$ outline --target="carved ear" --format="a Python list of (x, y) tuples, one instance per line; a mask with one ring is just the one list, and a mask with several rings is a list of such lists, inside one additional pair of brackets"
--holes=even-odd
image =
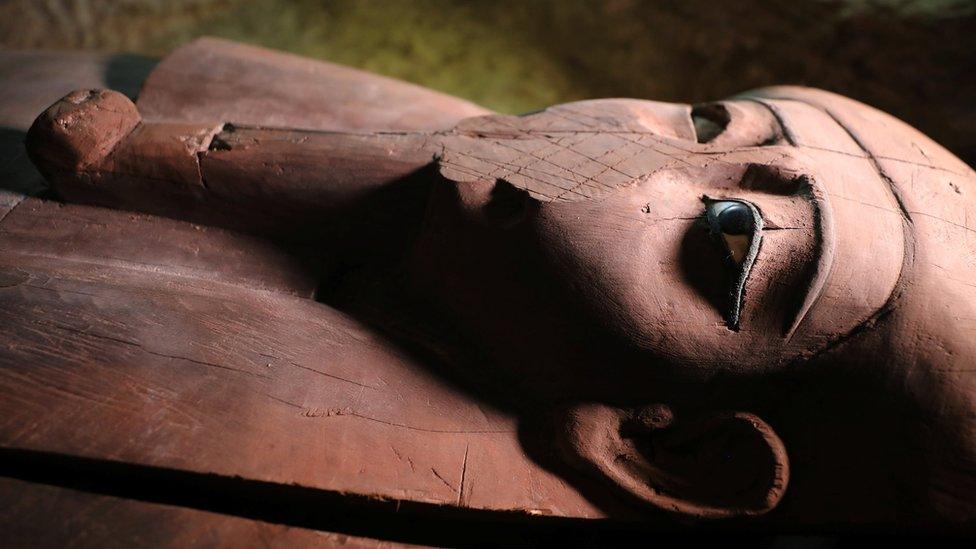
[(739, 412), (712, 413), (689, 418), (676, 417), (667, 406), (658, 405), (634, 409), (587, 404), (573, 407), (564, 416), (562, 450), (571, 462), (628, 494), (659, 509), (692, 518), (720, 518), (763, 514), (776, 506), (785, 491), (789, 475), (788, 458), (783, 444), (770, 426), (755, 415)]

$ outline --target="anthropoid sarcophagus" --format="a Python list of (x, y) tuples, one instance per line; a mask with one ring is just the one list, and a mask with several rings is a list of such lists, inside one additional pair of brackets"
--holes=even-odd
[[(976, 511), (976, 238), (976, 173), (932, 140), (888, 115), (830, 92), (777, 86), (698, 106), (631, 99), (583, 100), (520, 116), (498, 114), (430, 90), (354, 70), (214, 39), (202, 39), (175, 51), (150, 72), (136, 101), (106, 88), (71, 91), (36, 118), (26, 135), (27, 152), (50, 187), (38, 197), (5, 191), (0, 202), (0, 449), (5, 523), (20, 539), (139, 539), (153, 543), (250, 541), (258, 530), (282, 544), (304, 544), (320, 531), (451, 546), (502, 532), (548, 536), (583, 531), (856, 531), (971, 532)], [(64, 516), (85, 517), (64, 529)]]

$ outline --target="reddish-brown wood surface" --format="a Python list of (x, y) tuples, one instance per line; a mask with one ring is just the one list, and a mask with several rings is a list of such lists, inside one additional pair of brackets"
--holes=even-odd
[(7, 344), (0, 348), (0, 391), (7, 396), (0, 403), (0, 446), (210, 473), (380, 497), (486, 509), (514, 510), (572, 516), (601, 515), (564, 482), (526, 459), (517, 439), (515, 420), (451, 389), (394, 344), (328, 306), (308, 299), (310, 285), (302, 264), (265, 242), (223, 231), (142, 215), (25, 199), (0, 221), (0, 314)]
[[(421, 360), (362, 324), (313, 299), (322, 265), (333, 260), (328, 243), (315, 254), (298, 256), (269, 241), (217, 229), (139, 214), (48, 202), (0, 190), (0, 310), (5, 331), (0, 356), (1, 399), (0, 442), (5, 466), (11, 466), (10, 455), (51, 456), (54, 461), (37, 461), (35, 473), (56, 472), (78, 460), (89, 462), (110, 479), (115, 466), (149, 467), (174, 474), (214, 474), (229, 480), (229, 494), (237, 490), (235, 481), (265, 481), (269, 491), (297, 486), (331, 496), (329, 506), (341, 511), (345, 493), (357, 501), (413, 501), (430, 503), (421, 510), (470, 508), (572, 516), (601, 515), (564, 482), (527, 458), (518, 442), (516, 421), (441, 381)], [(214, 197), (200, 209), (209, 221), (219, 218), (260, 233), (330, 222), (328, 216), (369, 195), (380, 184), (409, 173), (415, 165), (389, 159), (390, 145), (410, 136), (368, 136), (273, 132), (266, 145), (244, 156), (252, 130), (228, 127), (221, 138), (234, 147), (211, 151), (206, 168), (218, 174), (230, 166), (230, 178), (214, 180)], [(286, 544), (303, 538), (286, 528), (256, 528), (246, 521), (190, 511), (178, 513), (188, 528), (175, 533), (165, 524), (141, 525), (142, 521), (167, 521), (173, 513), (148, 510), (128, 499), (109, 502), (103, 496), (49, 498), (50, 490), (11, 481), (3, 492), (20, 503), (7, 509), (17, 521), (36, 516), (33, 529), (17, 530), (29, 541), (53, 540), (40, 534), (55, 505), (60, 516), (77, 516), (79, 530), (63, 529), (61, 540), (127, 540), (127, 532), (165, 532), (176, 540), (205, 542), (214, 531), (226, 542), (260, 533)], [(149, 186), (114, 189), (128, 196), (156, 197), (156, 211), (193, 219), (185, 201), (167, 204), (161, 181), (191, 191), (202, 186), (198, 152), (209, 143), (208, 124), (154, 123), (131, 135), (116, 171), (148, 175)], [(4, 80), (4, 121), (23, 132), (42, 108), (77, 86), (105, 87), (106, 58), (87, 58), (79, 70), (59, 70), (60, 57), (33, 56), (34, 75)], [(338, 184), (324, 188), (286, 176), (323, 154), (348, 159), (328, 174)], [(384, 80), (356, 72), (343, 85), (380, 87), (371, 95), (360, 88), (354, 95), (387, 101)], [(31, 169), (4, 176), (5, 187), (36, 189), (38, 175)], [(139, 473), (124, 497), (143, 497), (155, 490)], [(423, 100), (407, 104), (415, 113), (431, 94), (405, 84), (397, 93)], [(234, 189), (235, 161), (253, 167), (253, 178)], [(3, 149), (27, 163), (20, 139)], [(358, 119), (339, 121), (346, 130), (368, 121), (361, 110)], [(3, 70), (16, 77), (28, 66), (17, 61)], [(165, 139), (204, 131), (205, 139)], [(103, 527), (105, 538), (83, 537)], [(275, 149), (298, 140), (306, 147)], [(455, 100), (465, 114), (473, 108)], [(319, 126), (335, 123), (326, 115)]]

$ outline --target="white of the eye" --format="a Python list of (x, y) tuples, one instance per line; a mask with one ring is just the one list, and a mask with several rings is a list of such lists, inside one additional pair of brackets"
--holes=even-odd
[(722, 233), (722, 237), (730, 254), (731, 258), (737, 265), (741, 265), (745, 259), (750, 249), (751, 235), (733, 235)]
[(749, 252), (752, 238), (752, 234), (732, 234), (726, 231), (722, 224), (722, 215), (733, 208), (749, 208), (744, 204), (737, 201), (717, 201), (711, 203), (707, 206), (708, 212), (708, 216), (714, 221), (717, 229), (721, 231), (721, 235), (732, 260), (738, 265), (741, 265), (745, 260)]

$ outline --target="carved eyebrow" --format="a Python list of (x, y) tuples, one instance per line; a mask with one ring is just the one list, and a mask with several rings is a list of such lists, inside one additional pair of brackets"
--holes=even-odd
[[(794, 192), (804, 192), (814, 210), (815, 233), (817, 240), (816, 260), (813, 264), (813, 270), (810, 276), (806, 292), (790, 322), (786, 326), (784, 337), (787, 342), (791, 340), (811, 309), (819, 300), (822, 295), (826, 282), (832, 268), (836, 241), (832, 210), (828, 196), (807, 176), (802, 176), (794, 180), (804, 188), (797, 187)], [(770, 101), (756, 97), (743, 96), (740, 98), (760, 104), (771, 113), (781, 128), (783, 136), (790, 145), (796, 147), (798, 142), (795, 134), (776, 105)]]
[[(904, 244), (902, 265), (894, 286), (886, 301), (874, 313), (836, 340), (835, 343), (843, 341), (894, 309), (908, 284), (915, 258), (917, 244), (914, 223), (911, 213), (906, 207), (902, 193), (892, 178), (878, 161), (873, 150), (866, 144), (857, 131), (840, 116), (825, 105), (808, 97), (780, 97), (772, 96), (767, 98), (751, 97), (743, 94), (740, 98), (755, 101), (764, 105), (776, 115), (775, 106), (769, 99), (793, 101), (806, 105), (823, 113), (841, 128), (865, 154), (887, 190), (898, 205), (902, 219), (902, 228)], [(804, 316), (820, 296), (834, 256), (835, 238), (832, 215), (827, 193), (821, 191), (815, 184), (810, 186), (819, 212), (821, 243), (819, 267), (811, 284), (811, 293), (817, 294), (812, 299), (808, 294), (797, 318), (787, 333), (788, 338), (792, 336), (802, 321)], [(789, 130), (782, 118), (778, 118), (785, 132)], [(819, 354), (827, 349), (826, 345), (814, 354)], [(815, 287), (819, 276), (824, 279)]]
[(806, 283), (806, 289), (795, 311), (784, 325), (783, 337), (789, 342), (809, 312), (821, 297), (829, 274), (832, 268), (836, 241), (832, 211), (828, 197), (810, 177), (805, 175), (785, 178), (765, 165), (752, 165), (747, 169), (739, 185), (744, 189), (755, 190), (767, 194), (803, 196), (813, 209), (814, 232), (816, 240), (814, 258), (810, 263), (810, 273)]
[(817, 239), (815, 255), (816, 257), (804, 296), (783, 335), (788, 342), (792, 338), (812, 308), (819, 300), (822, 295), (828, 277), (832, 268), (836, 244), (836, 238), (832, 211), (827, 195), (811, 183), (808, 187), (808, 199), (814, 210), (815, 235)]

